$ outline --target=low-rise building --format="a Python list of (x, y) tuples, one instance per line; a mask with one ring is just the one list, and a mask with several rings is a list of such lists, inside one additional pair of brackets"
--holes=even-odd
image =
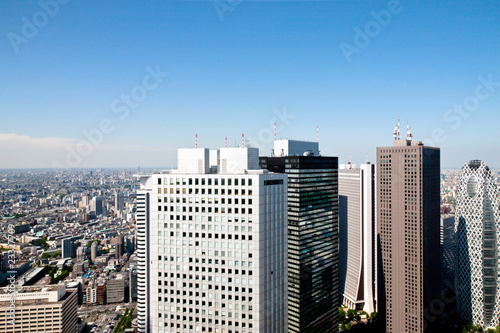
[(111, 303), (124, 302), (125, 295), (124, 290), (125, 292), (125, 280), (123, 275), (122, 274), (118, 274), (113, 278), (109, 279), (106, 284), (106, 288), (107, 302), (109, 304)]
[(47, 285), (45, 286), (31, 286), (19, 288), (14, 295), (8, 287), (0, 289), (0, 332), (4, 333), (21, 332), (78, 333), (77, 316), (77, 289), (68, 289), (63, 285)]

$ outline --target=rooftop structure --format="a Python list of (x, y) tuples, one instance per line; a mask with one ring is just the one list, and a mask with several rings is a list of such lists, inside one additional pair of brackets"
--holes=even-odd
[[(63, 333), (78, 333), (77, 320), (77, 289), (66, 289), (64, 285), (49, 285), (47, 286), (32, 286), (19, 288), (15, 296), (15, 303), (11, 303), (12, 298), (12, 294), (7, 287), (0, 289), (0, 332), (40, 332)], [(10, 312), (13, 308), (14, 313)]]

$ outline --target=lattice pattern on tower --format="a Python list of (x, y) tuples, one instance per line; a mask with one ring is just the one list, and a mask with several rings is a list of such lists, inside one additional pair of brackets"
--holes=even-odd
[(475, 160), (466, 163), (462, 169), (457, 197), (455, 226), (456, 248), (456, 279), (457, 303), (458, 311), (462, 318), (484, 327), (494, 327), (500, 324), (500, 263), (499, 259), (500, 239), (500, 211), (494, 179), (488, 167), (484, 162)]

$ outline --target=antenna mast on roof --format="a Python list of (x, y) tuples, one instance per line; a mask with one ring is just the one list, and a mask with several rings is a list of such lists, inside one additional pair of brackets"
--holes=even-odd
[(197, 137), (198, 139), (197, 134), (195, 134), (195, 148), (197, 148), (197, 142), (198, 140), (197, 141)]
[(227, 148), (227, 137), (225, 137), (225, 148)]
[(317, 141), (319, 144), (319, 126), (317, 126)]
[(400, 140), (401, 138), (400, 123), (400, 119), (398, 115), (398, 119), (397, 132), (397, 139)]
[(407, 140), (413, 141), (412, 140), (412, 136), (411, 129), (409, 125), (409, 123), (407, 120)]

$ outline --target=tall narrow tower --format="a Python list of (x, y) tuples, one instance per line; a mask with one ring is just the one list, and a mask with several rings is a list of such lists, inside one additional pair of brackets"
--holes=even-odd
[(376, 246), (375, 181), (375, 164), (366, 164), (356, 167), (350, 163), (339, 167), (339, 291), (344, 305), (351, 309), (363, 310), (369, 313), (376, 312), (376, 283), (377, 279), (376, 270)]
[(320, 333), (338, 332), (338, 158), (319, 156), (319, 143), (288, 140), (276, 140), (273, 152), (278, 156), (260, 157), (260, 164), (263, 169), (288, 175), (288, 332), (299, 333)]
[(500, 324), (500, 263), (499, 259), (500, 239), (500, 210), (497, 197), (497, 188), (488, 166), (483, 162), (476, 159), (465, 164), (462, 169), (457, 199), (455, 221), (456, 253), (456, 287), (458, 312), (463, 319), (486, 328), (493, 328)]
[(429, 316), (431, 301), (439, 299), (440, 293), (439, 287), (440, 247), (440, 152), (438, 148), (426, 147), (420, 142), (401, 138), (398, 123), (393, 147), (377, 147), (377, 192), (378, 272), (378, 303), (381, 325), (384, 332), (425, 332), (432, 328), (433, 322)]

